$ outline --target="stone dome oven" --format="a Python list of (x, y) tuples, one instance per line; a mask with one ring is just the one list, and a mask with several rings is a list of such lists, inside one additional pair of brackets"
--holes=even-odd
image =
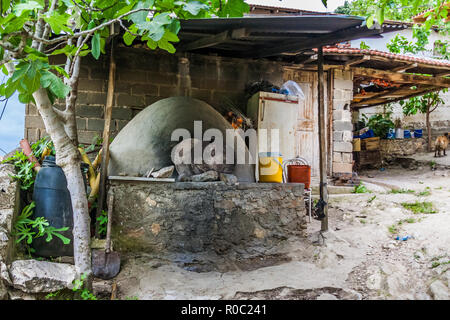
[[(112, 238), (115, 249), (123, 254), (149, 254), (154, 258), (172, 260), (190, 270), (205, 269), (219, 271), (224, 254), (231, 259), (246, 259), (250, 261), (266, 253), (272, 254), (284, 246), (291, 237), (303, 237), (306, 230), (306, 213), (303, 195), (304, 185), (288, 183), (256, 183), (254, 165), (248, 164), (237, 164), (229, 168), (239, 182), (224, 181), (220, 179), (205, 181), (183, 181), (181, 170), (179, 179), (172, 181), (157, 179), (135, 178), (144, 175), (153, 168), (157, 170), (172, 165), (172, 149), (180, 141), (171, 141), (172, 131), (183, 128), (190, 132), (191, 137), (198, 139), (194, 135), (194, 121), (201, 120), (203, 133), (212, 128), (220, 130), (225, 139), (227, 129), (234, 129), (222, 115), (206, 103), (192, 98), (172, 97), (157, 102), (143, 110), (123, 128), (112, 143), (109, 170), (110, 179), (108, 193), (114, 195), (114, 222), (112, 228)], [(116, 177), (125, 174), (129, 177)]]
[[(219, 112), (203, 101), (187, 97), (171, 97), (159, 101), (147, 107), (131, 120), (120, 132), (111, 144), (110, 149), (110, 160), (108, 170), (110, 176), (125, 175), (130, 176), (142, 176), (152, 168), (156, 170), (173, 164), (171, 160), (171, 150), (179, 141), (171, 141), (171, 136), (173, 131), (180, 128), (187, 129), (194, 138), (194, 121), (202, 121), (202, 133), (211, 128), (217, 129), (221, 131), (225, 140), (226, 134), (226, 129), (232, 129), (231, 125)], [(249, 164), (235, 165), (233, 174), (237, 177), (239, 182), (254, 182), (254, 166)], [(243, 138), (236, 135), (238, 140)]]

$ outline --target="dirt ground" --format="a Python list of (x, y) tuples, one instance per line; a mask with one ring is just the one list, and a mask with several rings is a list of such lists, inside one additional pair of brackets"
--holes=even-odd
[[(117, 278), (119, 299), (344, 299), (449, 299), (450, 271), (450, 170), (431, 170), (430, 166), (424, 165), (416, 169), (388, 168), (384, 171), (372, 170), (359, 173), (370, 193), (330, 195), (329, 204), (329, 231), (320, 234), (320, 221), (314, 220), (308, 225), (310, 237), (306, 240), (291, 239), (274, 257), (260, 263), (253, 260), (222, 271), (194, 272), (173, 263), (154, 260), (144, 256), (127, 260)], [(401, 203), (431, 202), (435, 213), (414, 213)], [(403, 237), (410, 236), (407, 240), (395, 240), (397, 236)], [(393, 194), (392, 189), (399, 190)]]

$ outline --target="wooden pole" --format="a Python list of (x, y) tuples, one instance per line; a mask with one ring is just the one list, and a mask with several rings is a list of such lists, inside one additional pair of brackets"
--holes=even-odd
[(319, 110), (318, 114), (319, 122), (319, 141), (320, 163), (320, 199), (325, 202), (324, 209), (324, 213), (325, 217), (321, 221), (321, 231), (328, 231), (328, 201), (327, 178), (327, 167), (326, 144), (326, 127), (325, 114), (324, 83), (323, 60), (323, 49), (321, 46), (318, 50), (318, 104)]
[[(105, 197), (106, 191), (107, 169), (109, 160), (109, 143), (110, 137), (111, 119), (113, 102), (115, 86), (115, 78), (116, 66), (114, 58), (114, 42), (112, 39), (111, 44), (110, 60), (109, 73), (108, 88), (107, 93), (107, 99), (105, 108), (104, 125), (103, 137), (102, 154), (102, 159), (100, 173), (100, 186), (96, 216), (98, 218), (102, 213), (104, 206)], [(95, 232), (98, 239), (99, 235), (99, 224), (96, 220), (96, 230)]]

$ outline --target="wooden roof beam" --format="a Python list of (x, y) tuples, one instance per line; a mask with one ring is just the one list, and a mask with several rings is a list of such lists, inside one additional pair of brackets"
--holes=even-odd
[[(420, 96), (430, 92), (438, 91), (442, 89), (443, 88), (437, 87), (431, 87), (433, 88), (429, 88), (417, 91), (417, 90), (412, 94), (393, 99), (387, 99), (383, 101), (372, 101), (360, 102), (352, 104), (351, 105), (352, 108), (365, 108), (388, 103), (394, 103), (403, 100), (411, 98), (416, 96)], [(380, 99), (379, 97), (378, 100)]]
[(450, 70), (447, 70), (447, 71), (440, 73), (434, 75), (434, 77), (445, 77), (450, 76)]
[(358, 104), (362, 103), (366, 104), (369, 101), (373, 100), (377, 100), (380, 98), (391, 94), (404, 89), (405, 88), (410, 86), (408, 85), (402, 85), (402, 86), (389, 89), (390, 90), (385, 90), (376, 94), (371, 96), (364, 99), (364, 97), (360, 102), (359, 100)]
[(382, 79), (396, 83), (409, 84), (412, 86), (420, 84), (429, 85), (445, 88), (450, 87), (450, 78), (439, 78), (428, 76), (419, 75), (402, 73), (397, 73), (385, 70), (380, 70), (368, 68), (351, 68), (356, 76), (361, 76), (367, 78), (373, 78)]
[(416, 63), (413, 63), (409, 64), (397, 67), (390, 70), (392, 72), (396, 72), (403, 73), (407, 70), (414, 68), (415, 68), (419, 65)]
[(358, 57), (354, 59), (352, 59), (344, 63), (344, 67), (346, 68), (350, 68), (348, 67), (359, 64), (363, 62), (371, 60), (371, 56), (369, 55), (365, 55), (362, 57)]

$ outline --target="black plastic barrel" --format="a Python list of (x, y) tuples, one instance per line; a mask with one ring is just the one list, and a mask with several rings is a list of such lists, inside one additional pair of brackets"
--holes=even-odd
[(69, 230), (60, 233), (71, 240), (70, 243), (65, 245), (60, 238), (54, 236), (50, 242), (46, 241), (46, 236), (33, 239), (32, 245), (36, 255), (44, 257), (73, 256), (73, 237), (72, 233), (73, 225), (73, 214), (71, 201), (69, 191), (67, 187), (67, 179), (62, 169), (56, 165), (54, 156), (47, 156), (44, 160), (41, 168), (36, 177), (34, 186), (33, 199), (35, 203), (33, 218), (44, 217), (48, 221), (50, 226), (57, 228), (69, 227)]

